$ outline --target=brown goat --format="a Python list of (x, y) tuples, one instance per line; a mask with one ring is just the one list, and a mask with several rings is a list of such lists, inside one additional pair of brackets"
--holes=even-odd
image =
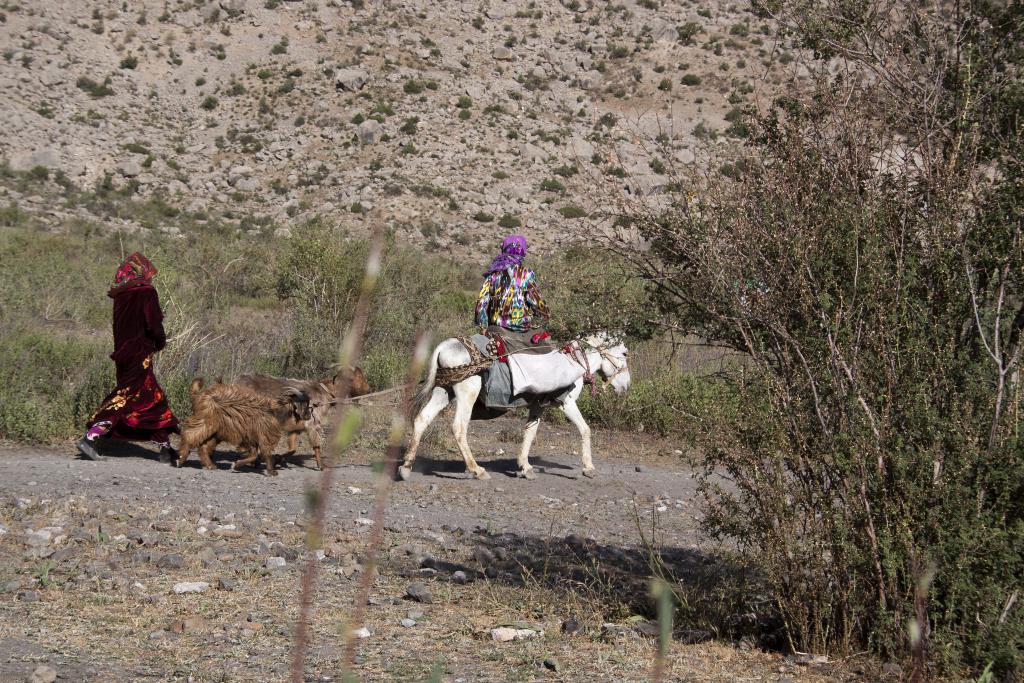
[(283, 425), (291, 420), (310, 418), (308, 398), (296, 391), (283, 392), (275, 397), (267, 397), (245, 387), (216, 383), (204, 389), (202, 378), (196, 378), (191, 385), (193, 412), (181, 425), (178, 466), (182, 466), (187, 460), (191, 450), (196, 447), (203, 468), (216, 469), (211, 456), (218, 442), (225, 441), (237, 445), (246, 456), (234, 463), (232, 469), (254, 462), (260, 455), (265, 460), (267, 476), (276, 476), (272, 451), (282, 433)]
[[(247, 387), (265, 396), (277, 396), (288, 390), (301, 392), (309, 398), (311, 418), (303, 420), (290, 420), (283, 424), (283, 430), (288, 436), (288, 450), (284, 455), (285, 459), (297, 451), (297, 442), (299, 434), (305, 431), (309, 439), (318, 469), (323, 470), (321, 453), (322, 447), (322, 429), (329, 411), (341, 397), (338, 396), (344, 382), (346, 370), (340, 370), (333, 377), (322, 381), (300, 380), (288, 378), (279, 378), (263, 375), (247, 375), (237, 378), (236, 384)], [(348, 397), (356, 397), (368, 394), (370, 389), (364, 373), (359, 367), (350, 368), (351, 379)]]

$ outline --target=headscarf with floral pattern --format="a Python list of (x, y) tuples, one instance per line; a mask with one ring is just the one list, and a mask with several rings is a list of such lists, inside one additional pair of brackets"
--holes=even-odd
[(126, 258), (117, 269), (114, 279), (113, 285), (107, 294), (112, 297), (117, 294), (132, 288), (151, 284), (151, 280), (158, 273), (156, 268), (142, 253), (136, 252)]

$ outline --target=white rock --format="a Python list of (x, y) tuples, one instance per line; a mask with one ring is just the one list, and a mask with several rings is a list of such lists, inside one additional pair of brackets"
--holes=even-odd
[(173, 586), (172, 591), (176, 594), (199, 593), (206, 591), (209, 587), (208, 582), (180, 582)]
[(286, 559), (283, 557), (274, 556), (266, 558), (265, 563), (265, 567), (273, 569), (280, 569), (286, 567), (287, 563)]
[(499, 627), (491, 630), (492, 639), (497, 642), (507, 642), (515, 640), (522, 640), (537, 637), (539, 633), (531, 629), (519, 629), (507, 627)]
[(356, 91), (361, 89), (369, 80), (369, 74), (365, 70), (356, 68), (346, 68), (335, 71), (335, 82), (336, 88), (349, 91)]
[(581, 75), (579, 79), (580, 87), (586, 90), (595, 90), (599, 88), (603, 81), (603, 74), (596, 70), (590, 70)]
[(380, 139), (382, 126), (379, 122), (373, 119), (368, 119), (359, 124), (357, 132), (360, 141), (364, 144), (372, 144), (376, 142)]
[(371, 637), (372, 633), (369, 629), (365, 627), (361, 627), (361, 628), (354, 630), (353, 633), (354, 636), (359, 639), (365, 639)]

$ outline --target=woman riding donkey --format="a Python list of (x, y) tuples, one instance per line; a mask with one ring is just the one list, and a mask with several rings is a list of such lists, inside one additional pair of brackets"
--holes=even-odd
[(160, 447), (160, 462), (171, 463), (176, 455), (170, 444), (170, 433), (178, 433), (178, 422), (168, 406), (165, 393), (154, 376), (153, 354), (165, 348), (166, 337), (162, 324), (163, 316), (156, 291), (151, 284), (157, 270), (145, 256), (136, 251), (119, 266), (108, 294), (113, 300), (113, 322), (114, 350), (110, 357), (115, 361), (117, 388), (104, 399), (99, 409), (87, 424), (87, 433), (76, 444), (80, 454), (91, 460), (102, 460), (95, 443), (102, 437), (138, 441), (150, 440)]
[(502, 242), (500, 254), (496, 256), (485, 274), (485, 280), (479, 294), (475, 310), (475, 323), (490, 334), (497, 334), (516, 347), (527, 347), (541, 343), (551, 336), (546, 332), (538, 331), (534, 323), (536, 318), (549, 319), (548, 307), (541, 296), (534, 271), (524, 266), (527, 249), (526, 238), (521, 235), (511, 235)]

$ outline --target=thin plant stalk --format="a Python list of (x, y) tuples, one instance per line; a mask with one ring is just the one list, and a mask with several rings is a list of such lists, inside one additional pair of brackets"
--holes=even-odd
[[(361, 416), (358, 407), (340, 404), (338, 425), (326, 446), (326, 463), (320, 474), (318, 487), (309, 491), (309, 505), (312, 521), (308, 528), (306, 540), (307, 558), (301, 580), (301, 597), (299, 614), (295, 631), (295, 642), (291, 671), (291, 683), (302, 683), (309, 637), (309, 629), (319, 561), (315, 551), (321, 547), (327, 509), (334, 478), (334, 465), (341, 453), (351, 442), (358, 428)], [(383, 232), (378, 221), (373, 231), (363, 279), (353, 321), (341, 344), (339, 362), (343, 368), (353, 367), (359, 361), (373, 293), (380, 273), (383, 247)], [(344, 397), (351, 393), (352, 373), (345, 372), (336, 395)]]
[(384, 465), (380, 470), (376, 482), (376, 490), (370, 537), (363, 564), (364, 568), (354, 600), (353, 613), (346, 632), (345, 666), (349, 674), (354, 663), (356, 644), (355, 632), (361, 625), (364, 619), (370, 591), (375, 577), (380, 547), (383, 541), (384, 521), (390, 490), (395, 478), (396, 469), (404, 454), (406, 437), (411, 419), (411, 409), (416, 383), (426, 362), (429, 350), (429, 336), (421, 332), (417, 336), (412, 361), (409, 365), (407, 379), (401, 402), (392, 414), (392, 424)]

